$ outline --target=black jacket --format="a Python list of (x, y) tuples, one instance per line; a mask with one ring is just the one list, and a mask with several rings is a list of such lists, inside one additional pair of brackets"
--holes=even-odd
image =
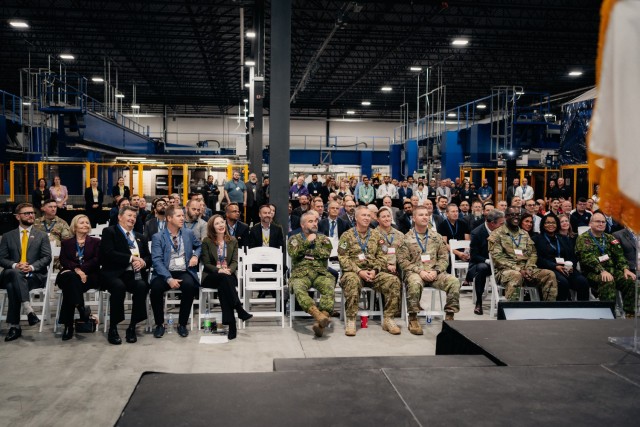
[[(277, 225), (270, 224), (269, 231), (269, 247), (276, 248), (281, 248), (284, 250), (285, 245), (283, 232), (281, 227)], [(262, 226), (259, 222), (251, 228), (248, 234), (248, 247), (251, 248), (260, 247), (263, 245), (262, 236)]]
[[(118, 277), (124, 273), (130, 264), (131, 252), (125, 236), (116, 225), (104, 229), (101, 237), (99, 257), (101, 266), (100, 275), (103, 278)], [(148, 281), (148, 271), (152, 264), (149, 249), (148, 240), (141, 234), (134, 231), (133, 233), (140, 253), (140, 257), (145, 261), (146, 266), (141, 272), (144, 281)], [(106, 284), (101, 283), (102, 287)]]
[(247, 247), (249, 240), (249, 226), (241, 221), (237, 221), (234, 233), (230, 229), (227, 222), (227, 228), (232, 237), (235, 237), (238, 242), (238, 245), (240, 248)]
[(488, 247), (488, 241), (489, 233), (484, 223), (483, 223), (471, 231), (470, 238), (470, 267), (474, 265), (485, 263), (485, 261), (489, 258)]
[(555, 271), (557, 265), (556, 260), (557, 257), (564, 258), (565, 261), (571, 261), (574, 265), (574, 270), (578, 261), (575, 252), (575, 242), (566, 236), (556, 235), (560, 250), (560, 254), (557, 253), (556, 239), (550, 239), (548, 242), (545, 237), (546, 233), (541, 233), (533, 237), (537, 253), (537, 264), (539, 268)]
[[(351, 224), (347, 221), (340, 217), (336, 217), (336, 226), (337, 230), (336, 230), (338, 238), (340, 238), (344, 232), (351, 228)], [(330, 218), (325, 218), (320, 220), (318, 226), (318, 232), (325, 235), (329, 238), (330, 230)]]
[[(85, 209), (89, 211), (89, 210), (93, 210), (92, 205), (93, 207), (94, 201), (93, 192), (91, 187), (87, 187), (89, 188), (86, 188), (84, 193), (85, 205)], [(102, 208), (103, 200), (104, 195), (102, 190), (99, 188), (97, 188), (98, 194), (98, 203), (96, 204), (100, 205), (95, 209), (100, 209)]]

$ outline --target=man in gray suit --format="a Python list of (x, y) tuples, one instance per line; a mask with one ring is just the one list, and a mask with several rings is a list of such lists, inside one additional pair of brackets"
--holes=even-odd
[(12, 341), (20, 337), (22, 333), (20, 325), (20, 313), (22, 308), (27, 313), (28, 323), (32, 326), (41, 321), (35, 314), (30, 304), (29, 290), (46, 287), (47, 271), (51, 261), (51, 248), (47, 234), (34, 228), (35, 212), (33, 205), (29, 203), (22, 203), (15, 208), (15, 215), (19, 223), (19, 228), (4, 234), (0, 245), (0, 266), (5, 269), (0, 276), (0, 288), (6, 289), (9, 301), (8, 305), (7, 320), (10, 326), (9, 331), (5, 337), (5, 341)]

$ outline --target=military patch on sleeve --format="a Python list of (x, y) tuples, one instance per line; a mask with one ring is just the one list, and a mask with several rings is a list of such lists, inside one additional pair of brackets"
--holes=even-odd
[(297, 239), (292, 239), (290, 244), (294, 247), (297, 246)]
[(382, 239), (381, 240), (380, 238), (379, 243), (381, 246), (384, 242), (384, 240)]
[(348, 245), (346, 241), (344, 241), (340, 244), (340, 248), (342, 249), (345, 249), (346, 250), (348, 246)]
[(611, 241), (611, 244), (619, 244), (619, 241), (616, 239), (615, 239)]

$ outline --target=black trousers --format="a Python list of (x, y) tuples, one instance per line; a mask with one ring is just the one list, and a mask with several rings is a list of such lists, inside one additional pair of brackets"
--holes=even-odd
[(476, 294), (476, 304), (481, 304), (482, 298), (485, 288), (487, 278), (491, 273), (489, 265), (485, 263), (481, 263), (472, 265), (468, 270), (466, 278), (468, 282), (474, 281), (474, 287)]
[(202, 284), (202, 287), (217, 289), (222, 312), (222, 323), (228, 325), (235, 322), (234, 309), (241, 304), (237, 291), (237, 277), (234, 275), (228, 275), (215, 272), (208, 274)]
[(75, 307), (80, 307), (84, 306), (84, 298), (83, 294), (90, 289), (96, 289), (99, 287), (97, 283), (93, 282), (88, 278), (86, 283), (82, 283), (79, 275), (74, 271), (68, 271), (58, 274), (56, 283), (62, 291), (62, 301), (59, 322), (67, 326), (73, 325)]
[(255, 201), (252, 206), (248, 206), (247, 209), (247, 214), (246, 223), (248, 224), (253, 223), (253, 225), (255, 225), (260, 221), (259, 216), (259, 207)]
[(0, 287), (7, 290), (8, 301), (7, 322), (10, 324), (19, 324), (20, 320), (21, 304), (30, 300), (29, 295), (30, 290), (44, 287), (44, 284), (36, 277), (33, 274), (29, 277), (17, 269), (7, 269), (2, 272), (0, 278)]
[(125, 271), (121, 276), (117, 277), (108, 276), (101, 274), (100, 279), (103, 289), (110, 292), (110, 315), (111, 327), (115, 327), (125, 319), (124, 308), (124, 303), (126, 292), (131, 292), (133, 301), (130, 326), (134, 326), (138, 323), (147, 319), (146, 300), (148, 289), (147, 283), (143, 280), (135, 280), (134, 271)]
[(553, 270), (556, 276), (558, 286), (557, 301), (568, 301), (570, 294), (570, 290), (576, 291), (578, 301), (589, 301), (589, 284), (586, 278), (578, 272), (574, 270), (568, 277), (556, 270)]
[[(172, 271), (171, 276), (175, 279), (182, 280), (179, 288), (174, 290), (181, 290), (180, 308), (178, 321), (179, 325), (185, 326), (187, 325), (194, 299), (198, 291), (199, 285), (192, 275), (186, 271)], [(165, 292), (171, 290), (170, 286), (168, 285), (163, 277), (157, 276), (151, 281), (150, 300), (156, 325), (164, 325), (164, 305), (163, 297)]]

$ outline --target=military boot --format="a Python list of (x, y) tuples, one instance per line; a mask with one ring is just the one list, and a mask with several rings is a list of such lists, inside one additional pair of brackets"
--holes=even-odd
[(454, 320), (454, 313), (452, 312), (446, 312), (445, 319), (445, 320), (449, 320), (450, 321)]
[(355, 316), (353, 317), (347, 317), (345, 323), (345, 335), (348, 336), (355, 336), (356, 334), (356, 320)]
[(313, 330), (316, 337), (322, 337), (323, 335), (324, 328), (328, 325), (330, 321), (328, 317), (324, 313), (320, 312), (316, 306), (312, 306), (308, 312), (313, 316), (316, 321), (312, 327)]
[(409, 315), (408, 324), (408, 328), (411, 334), (418, 335), (423, 335), (423, 331), (420, 324), (419, 323), (416, 313), (410, 313)]
[(388, 332), (393, 335), (397, 335), (401, 334), (401, 330), (396, 324), (394, 319), (390, 317), (384, 317), (382, 328), (383, 330)]

